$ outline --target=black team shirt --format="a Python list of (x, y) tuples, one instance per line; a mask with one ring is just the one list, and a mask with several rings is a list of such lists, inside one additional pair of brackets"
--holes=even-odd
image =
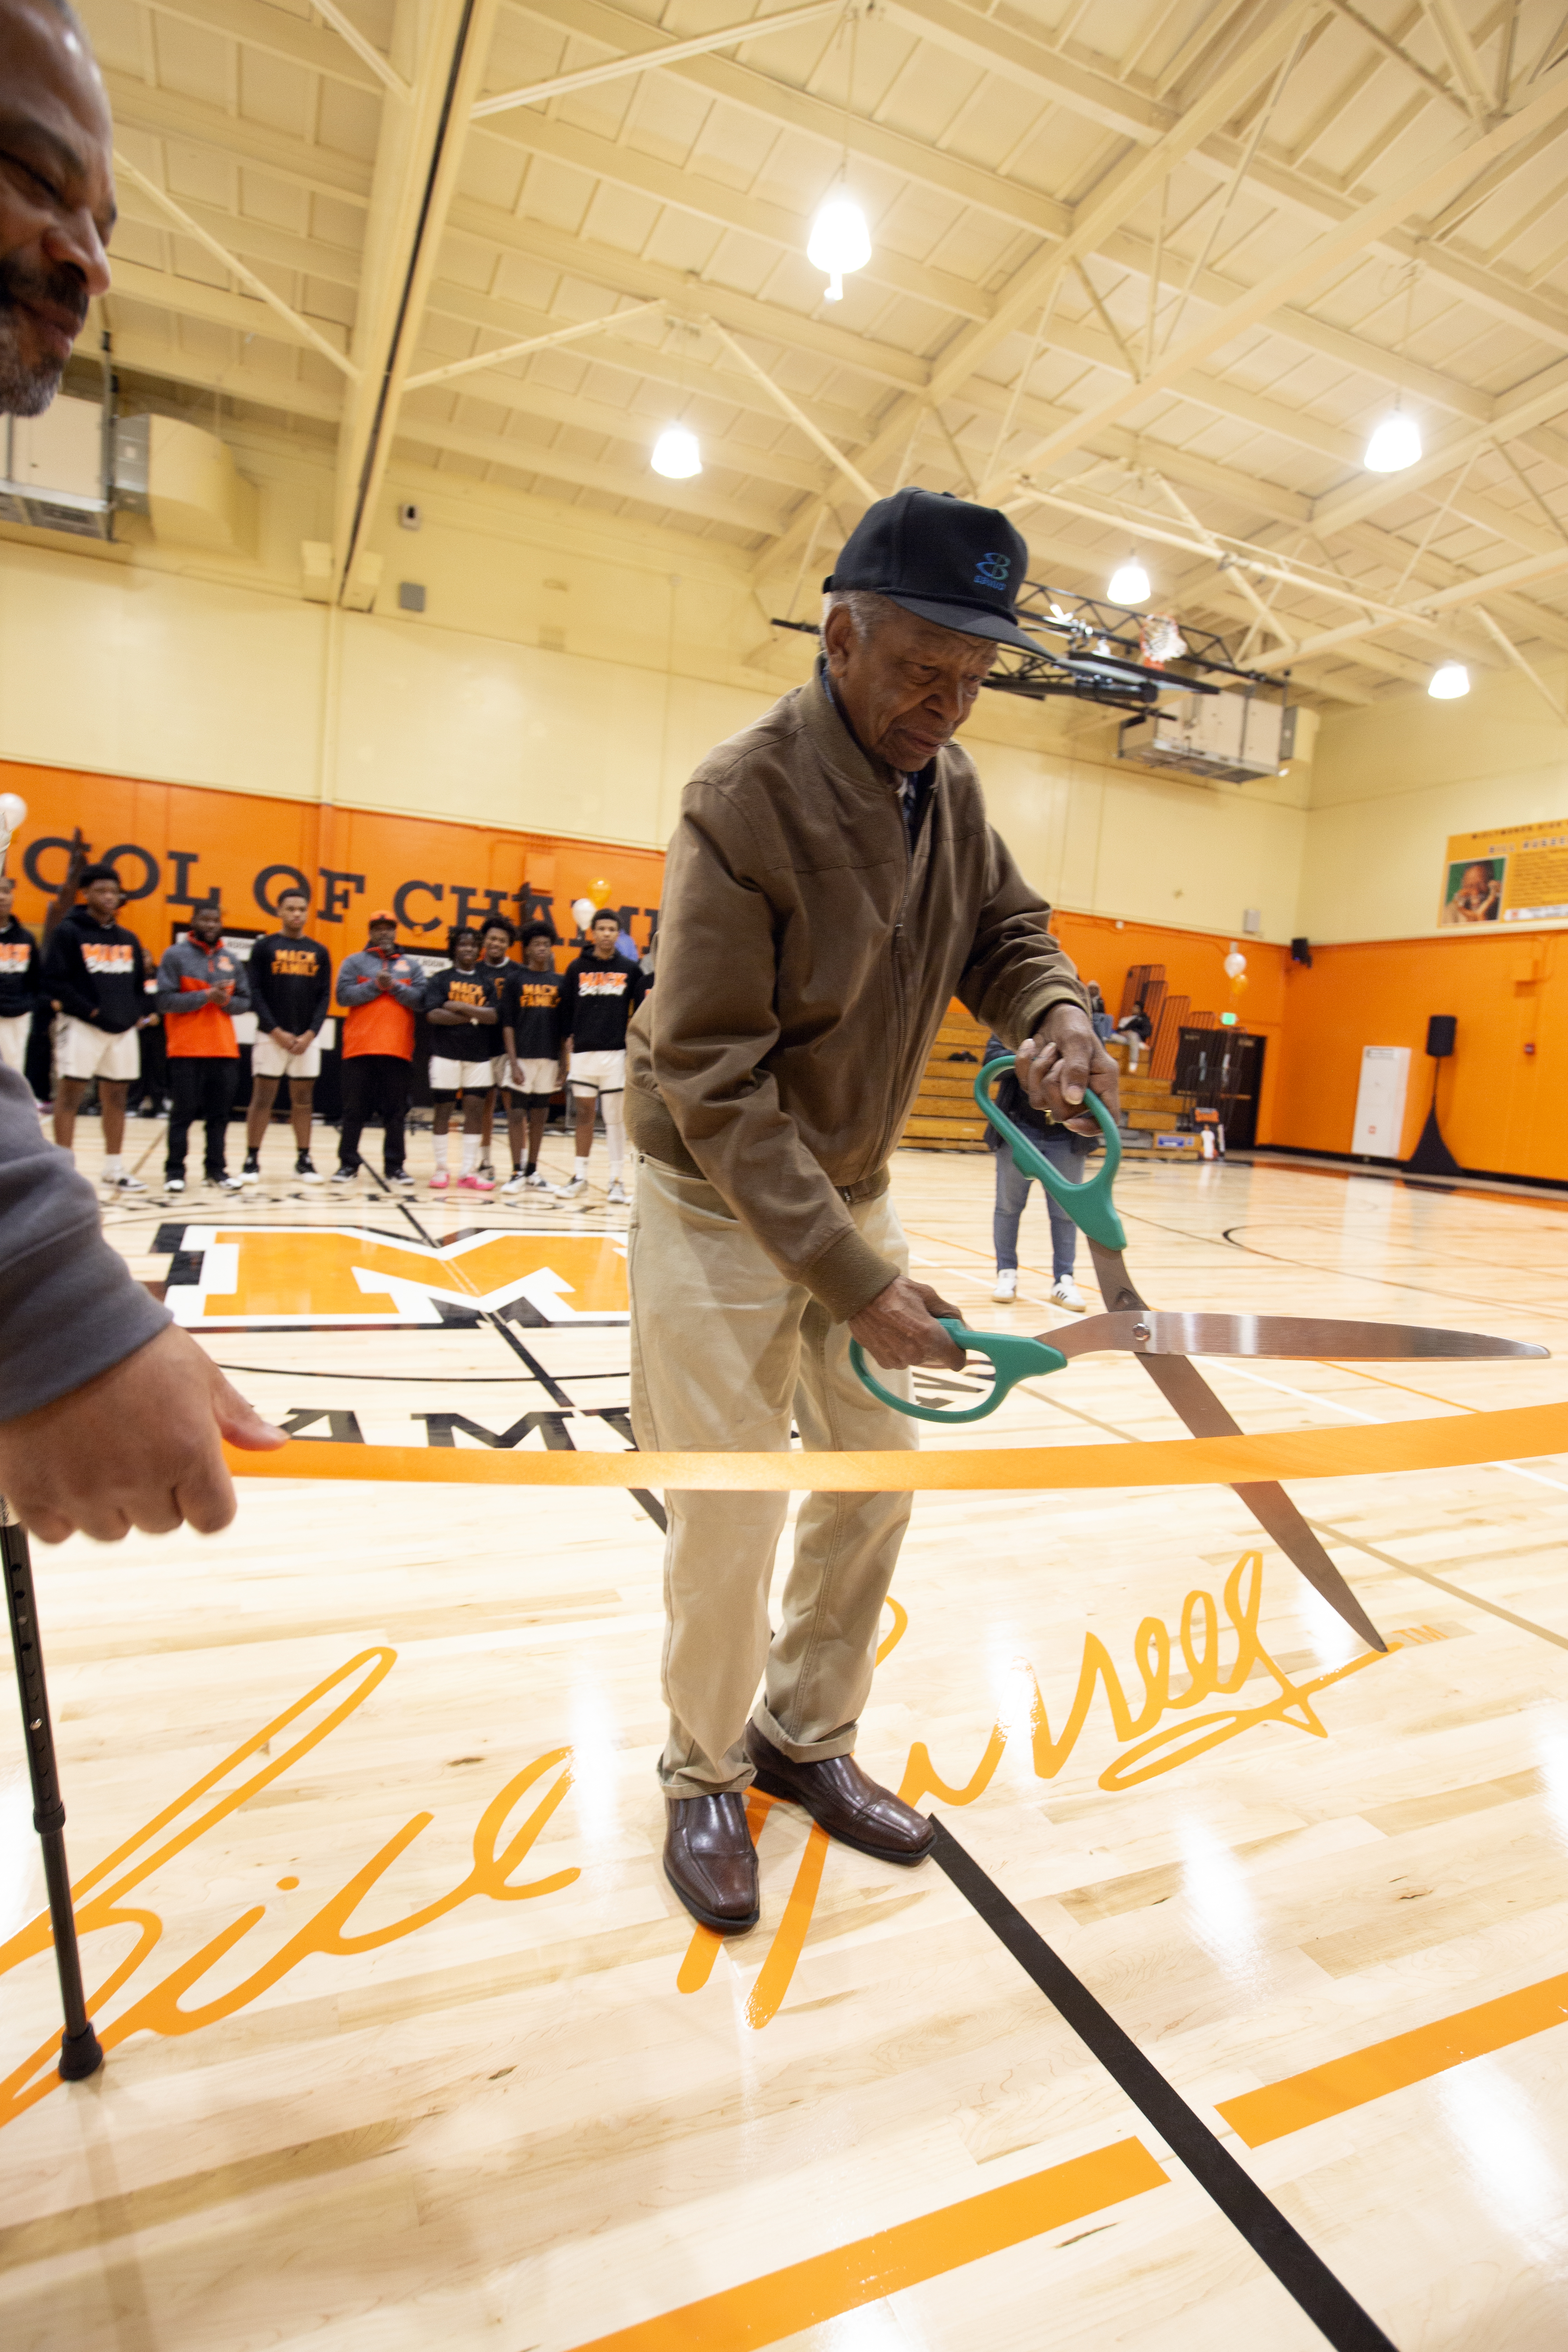
[(513, 1032), (516, 1056), (520, 1060), (559, 1061), (561, 1049), (563, 979), (551, 968), (542, 971), (510, 965), (501, 995), (501, 1026)]
[(319, 1034), (330, 1011), (332, 966), (329, 952), (316, 941), (277, 934), (255, 942), (247, 969), (253, 1007), (258, 1022), (258, 1034), (266, 1037), (278, 1028), (291, 1035)]
[(629, 1022), (647, 992), (647, 982), (639, 966), (617, 952), (607, 961), (600, 961), (590, 950), (577, 957), (562, 978), (561, 1034), (571, 1037), (575, 1053), (625, 1050)]
[[(465, 974), (453, 965), (437, 973), (426, 986), (424, 1009), (427, 1014), (432, 1008), (498, 1007), (499, 990), (493, 968), (479, 964)], [(500, 1026), (466, 1023), (455, 1025), (433, 1024), (428, 1029), (431, 1055), (437, 1058), (472, 1063), (493, 1058), (501, 1047)]]
[(41, 961), (33, 935), (13, 917), (0, 931), (0, 1020), (31, 1014), (40, 992)]
[(44, 965), (44, 992), (68, 1014), (112, 1034), (132, 1030), (147, 1009), (143, 1001), (146, 964), (141, 943), (134, 934), (118, 924), (101, 925), (85, 907), (64, 918), (56, 929)]

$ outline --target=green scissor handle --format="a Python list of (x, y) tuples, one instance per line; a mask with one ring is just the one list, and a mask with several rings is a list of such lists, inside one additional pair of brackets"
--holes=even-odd
[(1079, 1183), (1064, 1177), (1031, 1142), (1027, 1136), (998, 1108), (990, 1092), (993, 1080), (1014, 1066), (1015, 1057), (1010, 1055), (995, 1058), (983, 1068), (974, 1083), (974, 1096), (988, 1120), (1003, 1137), (1020, 1172), (1037, 1180), (1092, 1243), (1119, 1253), (1127, 1247), (1127, 1235), (1111, 1199), (1111, 1187), (1122, 1157), (1120, 1135), (1111, 1115), (1092, 1090), (1086, 1092), (1086, 1104), (1101, 1129), (1105, 1143), (1105, 1161), (1093, 1177)]
[(859, 1342), (851, 1341), (850, 1359), (856, 1373), (872, 1394), (904, 1415), (932, 1423), (951, 1424), (971, 1423), (989, 1415), (1019, 1381), (1065, 1369), (1067, 1359), (1054, 1348), (1033, 1339), (970, 1330), (955, 1318), (940, 1318), (941, 1326), (962, 1349), (984, 1354), (992, 1361), (995, 1375), (994, 1386), (983, 1401), (971, 1408), (952, 1412), (921, 1405), (897, 1396), (881, 1385), (868, 1367)]

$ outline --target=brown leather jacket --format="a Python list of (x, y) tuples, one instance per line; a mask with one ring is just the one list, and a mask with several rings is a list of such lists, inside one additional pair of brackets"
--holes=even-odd
[(776, 1265), (843, 1321), (869, 1303), (899, 1270), (859, 1235), (846, 1202), (880, 1191), (946, 1006), (954, 993), (985, 1024), (1016, 1045), (1056, 1003), (1088, 1003), (1070, 962), (1046, 928), (1044, 902), (1024, 880), (988, 821), (973, 762), (954, 744), (939, 754), (912, 855), (896, 784), (859, 750), (817, 676), (707, 756), (687, 788), (668, 857), (658, 937), (657, 983), (631, 1026), (626, 1107), (630, 1137), (648, 1157), (712, 1183)]

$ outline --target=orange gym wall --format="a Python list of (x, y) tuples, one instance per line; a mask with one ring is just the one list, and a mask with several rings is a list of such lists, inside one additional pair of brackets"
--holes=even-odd
[[(1248, 937), (1236, 940), (1248, 962), (1239, 992), (1223, 971), (1223, 961), (1232, 941), (1224, 936), (1057, 910), (1052, 926), (1083, 977), (1098, 982), (1110, 1013), (1118, 1013), (1125, 974), (1136, 964), (1163, 964), (1169, 993), (1188, 996), (1193, 1011), (1237, 1012), (1239, 1026), (1267, 1038), (1258, 1140), (1278, 1140), (1274, 1131), (1288, 993), (1289, 950)], [(1350, 1127), (1347, 1121), (1343, 1148), (1349, 1149)]]
[[(1439, 1113), (1448, 1145), (1463, 1167), (1568, 1181), (1568, 993), (1551, 983), (1568, 973), (1563, 931), (1366, 942), (1315, 949), (1312, 969), (1293, 966), (1284, 947), (1242, 938), (1247, 985), (1237, 993), (1222, 970), (1226, 936), (1061, 911), (1055, 925), (1066, 949), (1115, 1013), (1130, 966), (1163, 963), (1171, 992), (1189, 995), (1194, 1010), (1231, 1011), (1268, 1040), (1258, 1140), (1289, 1148), (1349, 1152), (1363, 1046), (1407, 1044), (1413, 1053), (1403, 1150), (1413, 1149), (1430, 1097), (1431, 1067), (1423, 1052), (1429, 1013), (1458, 1015), (1458, 1056), (1440, 1079)], [(21, 919), (37, 926), (77, 823), (98, 853), (119, 848), (122, 876), (136, 892), (125, 917), (154, 952), (215, 884), (236, 927), (268, 925), (257, 889), (272, 898), (289, 867), (312, 885), (312, 927), (338, 956), (363, 943), (364, 918), (374, 906), (401, 904), (400, 938), (440, 948), (447, 922), (499, 901), (511, 917), (545, 901), (562, 937), (571, 935), (570, 902), (582, 895), (631, 912), (633, 934), (646, 945), (662, 887), (663, 855), (515, 832), (0, 761), (0, 789), (20, 793), (30, 811), (10, 859)]]
[(1433, 1065), (1425, 1055), (1427, 1016), (1436, 1013), (1458, 1016), (1456, 1054), (1438, 1077), (1437, 1108), (1444, 1138), (1461, 1168), (1568, 1181), (1568, 935), (1558, 929), (1522, 936), (1500, 932), (1315, 947), (1311, 969), (1287, 966), (1285, 1032), (1268, 1139), (1282, 1146), (1349, 1152), (1363, 1046), (1407, 1045), (1412, 1057), (1401, 1153), (1413, 1150), (1431, 1100)]
[(110, 851), (132, 896), (122, 918), (153, 953), (161, 952), (198, 899), (219, 888), (226, 919), (237, 929), (269, 928), (278, 888), (300, 876), (312, 889), (311, 928), (339, 958), (363, 944), (367, 914), (384, 904), (397, 910), (402, 942), (444, 949), (447, 927), (457, 919), (476, 920), (497, 906), (512, 919), (546, 913), (563, 940), (574, 934), (571, 901), (584, 896), (621, 910), (640, 946), (646, 947), (660, 899), (663, 854), (454, 823), (324, 807), (312, 803), (0, 761), (0, 789), (20, 793), (30, 812), (6, 862), (18, 881), (16, 914), (36, 929), (64, 871), (69, 837), (79, 824), (99, 857)]

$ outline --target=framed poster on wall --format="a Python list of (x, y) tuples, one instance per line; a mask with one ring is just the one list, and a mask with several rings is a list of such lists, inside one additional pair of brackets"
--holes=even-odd
[(1438, 917), (1439, 928), (1455, 928), (1568, 920), (1568, 819), (1461, 834), (1448, 838)]

